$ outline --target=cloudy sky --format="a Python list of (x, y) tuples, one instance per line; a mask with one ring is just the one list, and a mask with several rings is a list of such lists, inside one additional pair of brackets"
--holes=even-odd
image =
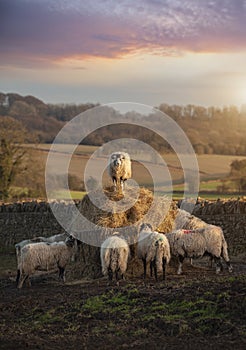
[(32, 94), (47, 102), (59, 102), (72, 103), (95, 102), (103, 103), (125, 101), (137, 102), (157, 106), (163, 102), (174, 104), (226, 105), (231, 104), (240, 105), (246, 103), (246, 0), (122, 0), (0, 0), (0, 92), (15, 92), (24, 95)]

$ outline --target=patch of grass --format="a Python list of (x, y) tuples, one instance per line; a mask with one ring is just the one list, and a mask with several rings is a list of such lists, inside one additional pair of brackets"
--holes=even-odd
[[(216, 335), (220, 330), (222, 326), (229, 330), (232, 325), (229, 315), (230, 310), (225, 307), (221, 309), (219, 306), (222, 302), (230, 302), (231, 297), (228, 292), (222, 292), (215, 299), (212, 293), (205, 294), (203, 298), (196, 298), (193, 300), (173, 300), (170, 302), (163, 302), (163, 300), (156, 300), (152, 303), (149, 303), (148, 299), (142, 296), (134, 294), (134, 298), (129, 297), (131, 293), (125, 292), (109, 292), (99, 296), (88, 298), (86, 302), (81, 308), (81, 312), (87, 311), (94, 317), (102, 316), (104, 320), (108, 318), (111, 320), (116, 318), (120, 320), (121, 324), (127, 320), (136, 318), (138, 321), (139, 329), (135, 333), (140, 335), (146, 334), (146, 330), (150, 327), (164, 327), (164, 331), (168, 335), (174, 332), (174, 334), (181, 334), (189, 332), (191, 329), (200, 334), (211, 334)], [(94, 331), (100, 334), (100, 327)], [(225, 319), (227, 319), (227, 325), (223, 324)], [(144, 308), (144, 314), (140, 312)]]
[(35, 308), (31, 310), (29, 309), (27, 314), (23, 317), (19, 317), (18, 320), (19, 327), (26, 326), (32, 331), (36, 331), (45, 328), (49, 328), (58, 323), (64, 323), (64, 330), (65, 328), (66, 323), (64, 320), (62, 313), (58, 313), (56, 308), (52, 308), (48, 310), (40, 310), (39, 308)]
[(148, 329), (146, 328), (140, 328), (135, 331), (131, 333), (133, 334), (131, 335), (138, 337), (144, 336), (148, 334)]
[(133, 292), (135, 296), (136, 291), (131, 290), (127, 293), (120, 293), (122, 292), (115, 293), (109, 292), (100, 296), (95, 296), (87, 299), (86, 303), (82, 306), (82, 310), (84, 310), (88, 313), (93, 315), (97, 314), (110, 315), (119, 315), (127, 320), (132, 315), (136, 313), (140, 310), (137, 305), (137, 300), (131, 296)]
[(70, 195), (73, 200), (80, 200), (85, 196), (86, 192), (82, 191), (73, 191), (57, 190), (52, 192), (51, 197), (53, 197), (59, 200), (59, 199), (63, 199), (65, 200), (70, 199)]
[(27, 326), (33, 332), (52, 330), (56, 332), (55, 328), (62, 324), (65, 335), (81, 333), (81, 325), (86, 324), (86, 332), (97, 338), (107, 335), (110, 339), (116, 337), (125, 338), (129, 335), (140, 339), (150, 334), (161, 332), (165, 336), (174, 336), (187, 335), (207, 337), (209, 336), (216, 337), (235, 332), (241, 336), (246, 336), (246, 329), (243, 323), (245, 302), (245, 283), (246, 276), (223, 276), (217, 279), (212, 278), (205, 281), (189, 282), (173, 286), (171, 290), (154, 288), (148, 289), (130, 284), (104, 291), (93, 296), (83, 294), (81, 299), (73, 300), (72, 294), (67, 303), (54, 305), (50, 309), (45, 306), (45, 310), (37, 303), (36, 309), (23, 308), (21, 315), (14, 323), (19, 332)]
[(39, 325), (42, 326), (47, 324), (47, 323), (51, 324), (53, 323), (62, 321), (62, 315), (58, 315), (56, 314), (56, 310), (53, 308), (43, 313), (43, 312), (38, 313), (34, 315), (34, 319), (33, 321), (35, 325)]
[(95, 313), (103, 312), (105, 304), (105, 300), (104, 302), (105, 297), (103, 296), (96, 296), (87, 299), (85, 304), (82, 306), (83, 310), (87, 311), (92, 314)]

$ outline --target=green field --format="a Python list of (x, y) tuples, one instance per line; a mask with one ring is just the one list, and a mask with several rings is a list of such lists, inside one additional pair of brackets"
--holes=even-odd
[[(218, 179), (216, 180), (200, 181), (200, 183), (199, 190), (203, 192), (206, 191), (211, 191), (215, 192), (215, 191), (219, 192), (218, 188), (221, 186), (225, 185), (229, 187), (231, 192), (236, 192), (237, 190), (236, 186), (235, 185), (232, 181), (227, 181)], [(182, 191), (184, 188), (183, 184), (179, 184), (173, 186), (174, 191)]]

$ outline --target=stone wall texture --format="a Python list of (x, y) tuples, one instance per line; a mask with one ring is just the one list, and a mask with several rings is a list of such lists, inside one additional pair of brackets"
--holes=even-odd
[(193, 214), (208, 223), (222, 227), (224, 234), (228, 244), (229, 252), (232, 255), (237, 255), (241, 253), (246, 253), (246, 201), (241, 199), (239, 200), (229, 200), (225, 201), (219, 200), (215, 202), (205, 202), (198, 205), (194, 208)]
[[(53, 214), (51, 208), (52, 205), (59, 205), (65, 216), (72, 208), (71, 203), (61, 202), (50, 203), (34, 201), (32, 202), (24, 202), (9, 204), (4, 204), (0, 205), (0, 247), (5, 248), (14, 248), (14, 244), (24, 239), (31, 238), (35, 236), (49, 236), (65, 232), (59, 224)], [(217, 202), (204, 202), (197, 205), (192, 213), (206, 222), (215, 225), (221, 226), (224, 232), (228, 245), (230, 254), (235, 256), (241, 253), (246, 253), (246, 200), (234, 200), (222, 201), (218, 200)]]
[[(24, 202), (9, 204), (2, 204), (0, 207), (0, 247), (4, 246), (7, 247), (14, 247), (14, 244), (24, 239), (31, 238), (37, 236), (44, 236), (46, 237), (64, 232), (63, 228), (59, 224), (53, 214), (50, 205), (45, 202), (40, 202), (35, 201), (31, 202)], [(61, 203), (55, 203), (63, 208), (69, 210), (69, 204)]]

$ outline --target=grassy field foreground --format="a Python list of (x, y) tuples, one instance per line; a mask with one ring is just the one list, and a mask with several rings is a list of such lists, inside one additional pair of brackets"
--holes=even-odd
[(157, 283), (153, 280), (149, 279), (144, 283), (141, 277), (121, 282), (119, 286), (113, 285), (109, 286), (106, 279), (73, 281), (58, 285), (55, 275), (35, 278), (31, 288), (24, 287), (21, 291), (17, 290), (13, 281), (0, 278), (0, 291), (1, 295), (0, 304), (1, 313), (0, 326), (0, 349), (13, 349), (18, 343), (18, 349), (30, 348), (35, 349), (93, 349), (97, 348), (106, 349), (217, 349), (230, 350), (234, 348), (240, 350), (245, 348), (246, 344), (245, 310), (246, 281), (245, 274), (236, 266), (235, 271), (231, 276), (226, 273), (218, 276), (212, 271), (185, 267), (182, 277), (169, 270), (166, 283), (161, 281)]

